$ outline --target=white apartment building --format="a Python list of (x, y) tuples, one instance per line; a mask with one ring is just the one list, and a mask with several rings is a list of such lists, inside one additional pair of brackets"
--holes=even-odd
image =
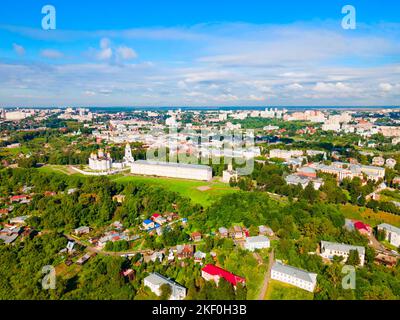
[(271, 279), (275, 280), (292, 285), (310, 292), (313, 292), (317, 283), (317, 274), (308, 272), (304, 270), (283, 264), (279, 262), (275, 262), (271, 270)]
[(349, 256), (350, 252), (350, 251), (354, 250), (358, 251), (359, 254), (360, 264), (362, 266), (364, 265), (365, 257), (365, 248), (361, 246), (356, 246), (344, 244), (328, 242), (329, 241), (321, 241), (321, 256), (328, 259), (332, 260), (334, 256), (344, 257), (344, 262), (346, 262)]
[(325, 165), (321, 163), (320, 164), (316, 163), (309, 165), (318, 171), (334, 175), (341, 181), (346, 178), (351, 178), (358, 177), (363, 178), (363, 174), (365, 174), (368, 180), (372, 180), (377, 181), (380, 179), (384, 179), (385, 175), (385, 168), (374, 166), (359, 165), (339, 162), (334, 162), (330, 165)]
[(171, 286), (172, 292), (170, 297), (169, 300), (183, 300), (186, 296), (186, 288), (167, 278), (157, 273), (152, 273), (144, 279), (144, 286), (145, 286), (149, 287), (152, 292), (159, 296), (161, 295), (161, 287), (163, 284), (167, 284)]
[(255, 236), (253, 237), (247, 237), (246, 240), (244, 244), (244, 248), (252, 252), (256, 250), (256, 249), (260, 249), (269, 248), (270, 246), (270, 239), (265, 236)]
[(323, 179), (317, 178), (312, 178), (304, 176), (297, 174), (291, 174), (286, 177), (285, 180), (288, 185), (296, 185), (296, 186), (300, 184), (303, 189), (305, 189), (309, 183), (313, 183), (313, 186), (315, 190), (319, 190), (324, 183)]
[(302, 154), (304, 154), (302, 150), (290, 150), (276, 149), (272, 149), (269, 154), (269, 158), (276, 158), (288, 160), (292, 158), (293, 157), (299, 157), (304, 155)]
[(196, 180), (207, 181), (212, 180), (212, 168), (208, 166), (202, 165), (186, 164), (180, 163), (164, 162), (139, 160), (131, 164), (131, 172), (132, 174), (176, 178)]
[(400, 228), (398, 228), (389, 224), (384, 223), (377, 226), (377, 227), (379, 231), (385, 231), (385, 240), (386, 240), (392, 245), (396, 247), (400, 247)]

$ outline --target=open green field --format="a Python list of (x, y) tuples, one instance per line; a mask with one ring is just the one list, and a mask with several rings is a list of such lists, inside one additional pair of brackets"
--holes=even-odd
[[(140, 182), (163, 187), (171, 191), (176, 192), (185, 197), (190, 198), (193, 202), (201, 205), (207, 207), (220, 196), (230, 193), (238, 192), (239, 189), (231, 187), (227, 184), (214, 180), (210, 182), (191, 180), (178, 179), (146, 176), (122, 175), (118, 175), (108, 176), (110, 179), (118, 183)], [(47, 165), (37, 169), (43, 172), (48, 172), (78, 175), (83, 177), (85, 176), (74, 171), (67, 166), (57, 165)]]
[(341, 205), (341, 210), (346, 218), (360, 220), (366, 223), (371, 225), (371, 227), (375, 227), (375, 226), (384, 222), (395, 226), (400, 227), (400, 215), (397, 215), (380, 211), (376, 213), (371, 209), (360, 207), (355, 206), (350, 204)]
[[(208, 206), (220, 196), (230, 193), (234, 193), (238, 191), (238, 189), (232, 188), (227, 184), (217, 181), (205, 182), (201, 181), (177, 179), (157, 177), (135, 176), (132, 175), (128, 176), (111, 176), (110, 178), (114, 181), (120, 183), (127, 183), (133, 181), (147, 183), (164, 187), (171, 191), (181, 194), (182, 196), (190, 198), (194, 202), (204, 206)], [(200, 189), (204, 187), (204, 191)]]
[(273, 280), (270, 280), (266, 294), (264, 300), (313, 300), (313, 293), (309, 292), (293, 286)]

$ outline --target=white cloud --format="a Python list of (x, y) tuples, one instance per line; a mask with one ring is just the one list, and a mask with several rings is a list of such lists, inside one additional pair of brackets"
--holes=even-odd
[[(351, 105), (398, 104), (400, 63), (389, 63), (387, 57), (400, 54), (400, 43), (391, 30), (382, 31), (380, 26), (365, 30), (361, 24), (356, 33), (349, 33), (325, 23), (320, 25), (316, 23), (287, 25), (207, 24), (183, 28), (157, 28), (99, 31), (69, 31), (57, 30), (52, 34), (39, 31), (15, 29), (13, 31), (35, 39), (42, 38), (51, 41), (76, 41), (77, 48), (84, 52), (94, 40), (100, 44), (85, 55), (75, 55), (64, 60), (58, 65), (47, 63), (12, 64), (0, 63), (0, 100), (22, 105), (27, 101), (7, 98), (12, 95), (19, 96), (30, 94), (38, 98), (28, 101), (40, 105), (47, 103), (53, 105), (63, 101), (74, 102), (92, 104), (105, 105), (125, 105), (133, 102), (139, 105), (179, 105), (187, 102), (193, 105), (242, 105), (247, 104), (262, 105), (267, 102), (273, 105), (330, 105), (347, 104)], [(141, 39), (141, 58), (155, 60), (146, 62), (128, 61), (138, 57), (134, 49), (138, 42), (131, 39)], [(357, 65), (350, 65), (350, 61), (357, 61)], [(393, 27), (400, 31), (400, 25)]]
[(352, 90), (349, 86), (341, 82), (333, 83), (329, 83), (319, 82), (314, 86), (313, 90), (317, 92), (325, 93), (344, 92), (348, 92)]
[(257, 96), (252, 94), (252, 96), (251, 94), (248, 98), (248, 100), (255, 101), (264, 101), (265, 99), (265, 97), (263, 96)]
[(94, 96), (97, 94), (95, 92), (90, 90), (86, 90), (85, 92), (84, 90), (84, 94), (87, 96)]
[(117, 50), (118, 57), (122, 58), (124, 60), (129, 60), (134, 59), (138, 57), (137, 53), (131, 48), (124, 46), (119, 46)]
[(113, 52), (111, 48), (104, 48), (106, 49), (102, 49), (97, 55), (97, 58), (100, 60), (107, 60), (111, 59), (112, 55), (113, 57)]
[(389, 83), (380, 83), (379, 86), (380, 89), (385, 92), (389, 92), (393, 89), (393, 85), (392, 85)]
[(51, 59), (59, 59), (65, 56), (64, 55), (62, 52), (61, 52), (57, 50), (51, 49), (46, 49), (41, 51), (40, 55), (43, 57)]
[(21, 56), (25, 55), (25, 51), (26, 52), (24, 47), (15, 43), (13, 43), (13, 49), (17, 55)]
[(100, 48), (102, 49), (106, 49), (110, 47), (111, 43), (110, 39), (106, 38), (102, 38), (100, 41)]
[(297, 83), (292, 83), (294, 84), (290, 84), (284, 87), (287, 88), (285, 89), (296, 91), (304, 89), (304, 88), (301, 84)]
[(101, 50), (97, 53), (97, 59), (100, 60), (109, 60), (111, 59), (113, 55), (113, 51), (110, 46), (111, 45), (111, 41), (107, 38), (102, 38), (100, 41), (100, 46)]

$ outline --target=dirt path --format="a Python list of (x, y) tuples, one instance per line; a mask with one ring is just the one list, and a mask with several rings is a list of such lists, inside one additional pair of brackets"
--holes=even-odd
[(270, 279), (271, 269), (274, 262), (274, 251), (272, 248), (269, 258), (268, 268), (264, 278), (263, 285), (258, 297), (258, 300), (264, 300), (268, 287), (268, 286)]

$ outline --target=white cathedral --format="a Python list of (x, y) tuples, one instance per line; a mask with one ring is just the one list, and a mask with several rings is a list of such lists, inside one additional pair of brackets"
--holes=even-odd
[(110, 153), (105, 153), (103, 149), (99, 149), (97, 153), (95, 152), (92, 153), (89, 158), (89, 169), (96, 171), (110, 171), (113, 169), (123, 169), (131, 165), (135, 161), (132, 155), (132, 151), (130, 146), (128, 143), (125, 148), (125, 154), (122, 162), (114, 162), (111, 157)]

